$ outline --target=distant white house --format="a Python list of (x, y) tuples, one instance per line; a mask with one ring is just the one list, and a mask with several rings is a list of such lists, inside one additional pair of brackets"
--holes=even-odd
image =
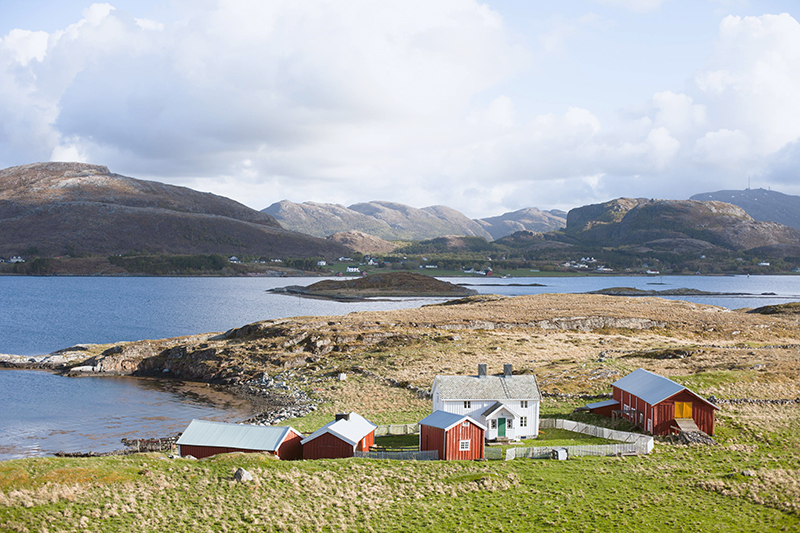
[(317, 266), (327, 266), (327, 262), (324, 260), (320, 260), (317, 262)]
[(230, 256), (227, 260), (231, 263), (240, 263), (240, 260), (235, 256)]
[(759, 261), (758, 266), (770, 266), (770, 262), (760, 262)]
[(10, 260), (7, 261), (10, 263), (24, 263), (25, 261), (22, 257), (18, 256), (12, 256)]
[(541, 396), (535, 376), (531, 375), (513, 375), (512, 365), (506, 363), (503, 375), (495, 376), (487, 375), (485, 364), (479, 364), (477, 376), (436, 376), (431, 389), (433, 408), (433, 412), (444, 411), (461, 415), (467, 415), (487, 428), (485, 436), (486, 440), (531, 438), (538, 436), (539, 420), (539, 411)]
[(346, 267), (346, 272), (349, 273), (359, 273), (361, 272), (359, 267), (355, 266), (350, 266)]

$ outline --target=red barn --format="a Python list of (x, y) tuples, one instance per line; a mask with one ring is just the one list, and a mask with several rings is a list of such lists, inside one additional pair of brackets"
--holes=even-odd
[(335, 420), (327, 424), (301, 441), (303, 459), (328, 459), (353, 457), (356, 450), (366, 452), (374, 443), (374, 431), (378, 427), (356, 413), (352, 412), (347, 414), (337, 414)]
[(486, 427), (478, 423), (468, 416), (437, 410), (420, 421), (420, 451), (438, 450), (440, 460), (475, 460), (484, 458), (484, 442)]
[(181, 456), (191, 455), (199, 459), (223, 453), (240, 452), (250, 453), (267, 452), (272, 454), (283, 460), (296, 460), (302, 458), (301, 434), (291, 427), (261, 426), (238, 424), (232, 424), (194, 419), (177, 441)]
[(689, 429), (698, 429), (709, 435), (714, 435), (715, 419), (715, 411), (719, 408), (687, 388), (669, 379), (640, 368), (612, 384), (613, 391), (612, 400), (586, 405), (593, 412), (609, 417), (611, 410), (620, 412), (623, 417), (641, 426), (648, 433), (662, 435), (677, 432), (678, 428)]

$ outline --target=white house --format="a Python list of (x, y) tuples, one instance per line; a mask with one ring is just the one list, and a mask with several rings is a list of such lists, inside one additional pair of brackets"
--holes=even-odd
[(513, 375), (511, 364), (504, 364), (504, 375), (494, 376), (487, 375), (485, 364), (478, 364), (478, 376), (435, 376), (431, 391), (434, 412), (438, 410), (469, 416), (486, 427), (486, 440), (531, 438), (538, 436), (539, 420), (539, 409), (541, 396), (535, 376), (531, 375)]

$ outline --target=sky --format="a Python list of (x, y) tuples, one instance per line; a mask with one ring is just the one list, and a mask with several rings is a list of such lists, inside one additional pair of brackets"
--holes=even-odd
[(350, 204), (377, 199), (415, 206), (446, 205), (474, 219), (530, 207), (564, 210), (621, 197), (681, 199), (703, 192), (760, 187), (800, 195), (800, 3), (795, 0), (484, 0), (110, 0), (107, 4), (76, 0), (0, 0), (0, 168), (45, 161), (78, 161), (108, 166), (113, 173), (179, 185), (226, 196), (259, 210), (281, 200)]

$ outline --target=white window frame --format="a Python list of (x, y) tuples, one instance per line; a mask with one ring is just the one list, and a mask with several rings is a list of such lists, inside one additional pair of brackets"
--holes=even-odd
[(528, 401), (526, 400), (521, 400), (520, 403), (520, 407), (524, 409), (527, 409), (528, 407)]
[(496, 430), (497, 428), (497, 419), (491, 419), (491, 429)]
[(464, 428), (469, 428), (470, 424), (469, 421), (465, 420), (464, 420), (461, 425)]
[(468, 440), (460, 440), (459, 443), (459, 451), (470, 451), (470, 447), (471, 441), (467, 439)]
[(508, 418), (506, 424), (506, 428), (509, 430), (513, 429), (514, 427), (512, 418)]
[(465, 400), (464, 403), (464, 409), (471, 409), (471, 401), (469, 400)]
[(520, 419), (520, 428), (528, 427), (527, 426), (527, 416), (521, 416)]

